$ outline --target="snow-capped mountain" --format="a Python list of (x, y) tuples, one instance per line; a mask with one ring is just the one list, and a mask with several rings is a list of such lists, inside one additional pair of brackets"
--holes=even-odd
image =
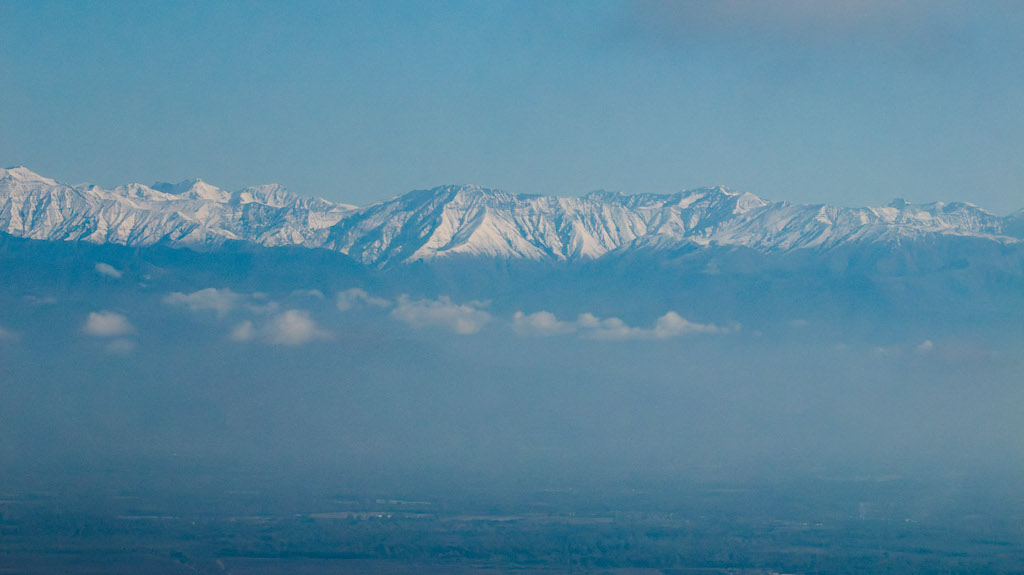
[(91, 185), (68, 186), (20, 167), (0, 171), (0, 231), (16, 236), (44, 240), (72, 240), (140, 246), (159, 244), (195, 247), (214, 246), (230, 239), (268, 246), (294, 245), (337, 250), (369, 265), (384, 266), (458, 255), (497, 258), (561, 261), (599, 258), (608, 253), (711, 245), (742, 246), (765, 252), (830, 249), (855, 242), (892, 243), (932, 236), (965, 236), (1012, 244), (1024, 239), (1024, 210), (1002, 218), (967, 203), (913, 205), (898, 199), (884, 207), (847, 208), (766, 201), (752, 194), (735, 192), (721, 187), (692, 190), (667, 195), (596, 192), (580, 197), (555, 197), (510, 193), (471, 186), (448, 186), (412, 192), (362, 208), (296, 195), (276, 184), (249, 187), (232, 193), (195, 179), (173, 184), (131, 184), (107, 190)]
[(108, 190), (86, 184), (72, 187), (41, 176), (21, 167), (0, 171), (0, 230), (16, 236), (46, 240), (72, 240), (142, 246), (160, 243), (187, 246), (215, 245), (227, 240), (243, 240), (269, 246), (297, 244), (313, 247), (321, 245), (330, 228), (354, 207), (312, 198), (301, 198), (276, 185), (251, 187), (232, 193), (195, 179), (175, 184), (131, 184)]

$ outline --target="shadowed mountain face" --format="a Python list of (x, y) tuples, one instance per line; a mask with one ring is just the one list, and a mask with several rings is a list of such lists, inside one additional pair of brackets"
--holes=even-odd
[(0, 171), (0, 230), (19, 237), (142, 246), (157, 244), (209, 248), (234, 240), (270, 247), (291, 245), (337, 251), (375, 267), (461, 256), (553, 262), (576, 262), (639, 251), (668, 252), (715, 245), (744, 247), (763, 253), (808, 250), (822, 252), (862, 244), (892, 246), (905, 242), (944, 237), (978, 238), (1006, 246), (1022, 238), (1022, 211), (1002, 218), (965, 203), (911, 205), (899, 200), (880, 208), (852, 208), (772, 202), (719, 187), (663, 195), (596, 192), (581, 197), (565, 198), (514, 194), (470, 186), (449, 186), (413, 192), (363, 208), (299, 197), (276, 185), (250, 187), (232, 193), (195, 179), (176, 184), (126, 185), (108, 191), (91, 185), (67, 186), (20, 168)]

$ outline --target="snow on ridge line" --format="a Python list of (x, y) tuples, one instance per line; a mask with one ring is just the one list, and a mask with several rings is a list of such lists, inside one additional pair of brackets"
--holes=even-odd
[(174, 184), (128, 184), (108, 191), (93, 185), (67, 186), (20, 167), (0, 171), (0, 231), (23, 237), (141, 245), (214, 246), (234, 238), (268, 246), (292, 245), (333, 249), (370, 265), (381, 266), (456, 256), (563, 261), (598, 258), (610, 252), (641, 248), (659, 250), (688, 245), (739, 245), (767, 252), (807, 249), (826, 250), (851, 242), (894, 242), (930, 234), (972, 236), (1010, 244), (1024, 238), (1023, 211), (1001, 218), (964, 202), (915, 204), (896, 199), (885, 207), (851, 208), (774, 202), (719, 186), (664, 194), (625, 194), (601, 191), (575, 197), (517, 194), (475, 186), (441, 186), (428, 190), (417, 190), (361, 208), (297, 195), (276, 184), (247, 187), (232, 193), (195, 178)]

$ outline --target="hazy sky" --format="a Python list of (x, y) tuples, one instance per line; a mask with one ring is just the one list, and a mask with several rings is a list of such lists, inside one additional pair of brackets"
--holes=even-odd
[(1024, 206), (1024, 5), (1014, 2), (870, 1), (659, 2), (606, 0), (579, 2), (54, 2), (0, 1), (0, 165), (21, 165), (71, 184), (86, 181), (106, 185), (199, 177), (226, 188), (277, 181), (297, 192), (361, 205), (413, 189), (449, 183), (471, 183), (521, 192), (572, 195), (598, 189), (664, 192), (721, 183), (771, 199), (852, 205), (885, 203), (897, 195), (915, 201), (966, 199), (1001, 214)]

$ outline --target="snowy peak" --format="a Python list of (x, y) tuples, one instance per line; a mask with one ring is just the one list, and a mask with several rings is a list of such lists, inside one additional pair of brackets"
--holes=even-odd
[(248, 241), (268, 246), (287, 245), (320, 246), (327, 234), (326, 230), (338, 222), (352, 208), (313, 198), (303, 198), (292, 194), (279, 186), (261, 186), (240, 191), (235, 195), (247, 201), (231, 203), (233, 194), (198, 179), (187, 180), (176, 184), (157, 183), (152, 186), (129, 184), (109, 190), (88, 183), (72, 187), (37, 175), (23, 168), (13, 168), (0, 172), (0, 231), (17, 236), (43, 240), (69, 240), (141, 246), (156, 244), (191, 246), (214, 246), (229, 240)]
[(667, 195), (651, 194), (628, 195), (600, 190), (574, 199), (517, 194), (471, 186), (447, 186), (413, 192), (357, 211), (342, 220), (332, 229), (326, 247), (346, 253), (361, 261), (378, 266), (456, 256), (470, 256), (561, 261), (598, 258), (612, 251), (673, 249), (682, 246), (736, 245), (771, 252), (811, 249), (828, 250), (847, 243), (894, 243), (931, 234), (974, 236), (1001, 242), (1016, 241), (1004, 230), (1007, 220), (965, 203), (915, 205), (902, 201), (879, 208), (843, 208), (821, 205), (795, 205), (784, 202), (769, 202), (755, 195), (718, 187), (697, 189)]
[(878, 225), (903, 226), (913, 230), (946, 233), (996, 236), (1002, 234), (1006, 218), (1000, 218), (972, 204), (964, 202), (933, 202), (922, 204), (912, 204), (901, 199), (892, 201), (886, 207), (869, 209), (878, 219)]
[(383, 265), (455, 256), (469, 256), (545, 260), (567, 260), (582, 257), (595, 258), (636, 237), (636, 228), (644, 225), (624, 207), (604, 204), (594, 198), (562, 198), (517, 194), (474, 186), (444, 186), (428, 190), (419, 190), (357, 211), (339, 222), (332, 230), (326, 246), (348, 254), (369, 264)]
[(901, 199), (880, 207), (851, 208), (766, 201), (758, 196), (718, 186), (664, 194), (637, 194), (597, 191), (576, 198), (518, 194), (476, 186), (444, 186), (411, 192), (362, 208), (297, 195), (276, 184), (247, 187), (232, 193), (197, 179), (171, 184), (129, 184), (108, 190), (87, 183), (73, 188), (19, 167), (0, 171), (0, 231), (22, 237), (46, 240), (74, 240), (131, 245), (215, 246), (230, 239), (268, 246), (294, 245), (340, 251), (366, 264), (381, 267), (453, 257), (474, 257), (561, 262), (601, 258), (607, 254), (701, 248), (705, 246), (742, 246), (766, 253), (799, 250), (831, 250), (840, 246), (874, 244), (898, 245), (902, 241), (937, 236), (972, 237), (1005, 244), (1024, 240), (1024, 210), (1002, 218), (965, 202), (913, 204)]
[(0, 170), (0, 179), (9, 185), (19, 184), (24, 185), (30, 185), (39, 184), (55, 186), (58, 183), (53, 180), (42, 176), (31, 171), (23, 166), (17, 166)]
[(421, 206), (446, 206), (450, 208), (463, 207), (499, 206), (515, 200), (517, 196), (508, 193), (501, 190), (485, 188), (472, 185), (445, 185), (426, 190), (414, 190), (391, 200), (406, 208), (415, 209)]
[(211, 185), (197, 178), (193, 178), (174, 184), (162, 182), (155, 183), (150, 188), (169, 195), (176, 196), (183, 199), (204, 200), (225, 203), (231, 199), (231, 193)]
[(148, 186), (136, 183), (117, 187), (112, 192), (117, 195), (130, 199), (147, 202), (148, 201), (173, 201), (178, 198), (173, 195), (158, 191)]
[(234, 193), (231, 198), (231, 201), (239, 204), (258, 203), (278, 208), (288, 206), (293, 204), (302, 198), (290, 192), (285, 188), (277, 184), (268, 184), (270, 185), (253, 186), (247, 187)]

